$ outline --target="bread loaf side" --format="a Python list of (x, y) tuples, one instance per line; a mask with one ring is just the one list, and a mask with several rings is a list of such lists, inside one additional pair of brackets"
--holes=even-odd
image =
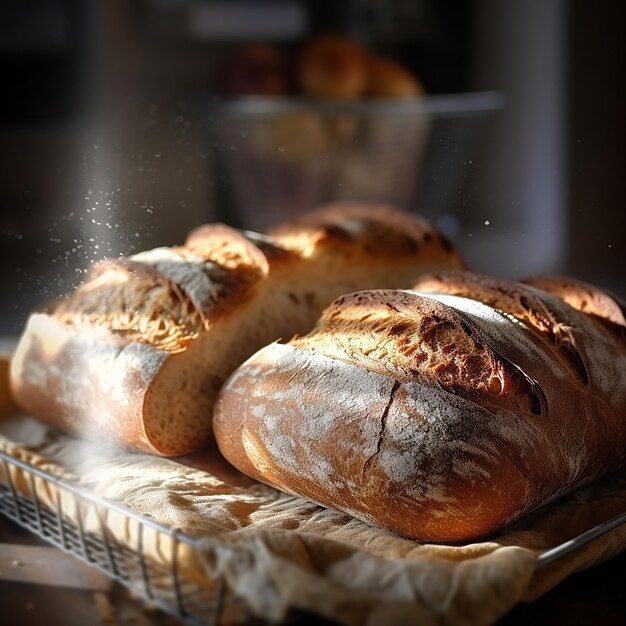
[(415, 539), (433, 541), (465, 541), (489, 535), (528, 512), (626, 463), (626, 348), (604, 321), (576, 310), (559, 298), (537, 288), (462, 272), (424, 277), (419, 291), (372, 290), (340, 297), (325, 311), (315, 329), (306, 336), (264, 348), (235, 371), (219, 394), (213, 426), (220, 451), (241, 471), (264, 482)]

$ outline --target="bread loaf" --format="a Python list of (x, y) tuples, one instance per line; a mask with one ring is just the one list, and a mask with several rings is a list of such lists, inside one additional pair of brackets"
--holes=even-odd
[(461, 265), (457, 254), (427, 223), (386, 206), (330, 205), (297, 222), (278, 229), (274, 237), (243, 233), (216, 223), (193, 230), (183, 247), (160, 248), (98, 265), (94, 277), (69, 296), (51, 305), (47, 312), (31, 315), (12, 362), (11, 382), (15, 398), (24, 410), (80, 436), (110, 441), (135, 450), (175, 456), (206, 446), (211, 436), (211, 415), (216, 394), (228, 374), (252, 353), (273, 340), (309, 331), (322, 309), (341, 293), (361, 288), (408, 285), (416, 272)]
[(296, 80), (303, 95), (313, 98), (335, 100), (354, 100), (364, 95), (368, 84), (368, 64), (366, 52), (355, 43), (345, 38), (333, 35), (322, 35), (308, 43), (302, 52), (296, 69)]
[[(412, 538), (430, 541), (466, 541), (490, 535), (526, 513), (626, 463), (626, 325), (615, 302), (594, 287), (594, 315), (579, 311), (558, 297), (536, 287), (462, 272), (426, 276), (409, 291), (387, 290), (367, 291), (341, 296), (323, 314), (313, 332), (284, 344), (275, 343), (259, 351), (232, 374), (219, 395), (214, 416), (214, 429), (219, 449), (234, 466), (256, 479)], [(562, 295), (555, 283), (541, 279), (541, 284)], [(574, 281), (563, 282), (570, 292), (582, 287)]]
[(9, 384), (10, 359), (9, 355), (1, 354), (0, 352), (0, 421), (16, 415), (19, 411), (10, 391)]
[(371, 97), (380, 98), (416, 98), (424, 95), (424, 89), (420, 82), (404, 67), (391, 59), (379, 57), (374, 57), (369, 60), (369, 72), (368, 93)]

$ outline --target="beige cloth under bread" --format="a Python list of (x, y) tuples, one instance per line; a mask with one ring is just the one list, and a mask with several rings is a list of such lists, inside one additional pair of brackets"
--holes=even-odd
[[(139, 512), (202, 539), (201, 555), (185, 554), (181, 564), (183, 574), (193, 578), (221, 574), (235, 593), (244, 600), (254, 614), (280, 621), (291, 607), (310, 610), (349, 625), (408, 624), (491, 624), (518, 602), (535, 599), (571, 573), (602, 561), (626, 549), (626, 526), (619, 527), (568, 558), (536, 573), (534, 569), (536, 555), (626, 510), (626, 470), (588, 486), (518, 522), (515, 527), (490, 540), (466, 545), (419, 544), (250, 480), (229, 466), (214, 449), (177, 461), (124, 452), (75, 440), (33, 419), (16, 417), (0, 423), (0, 449)], [(149, 551), (150, 557), (167, 562), (170, 546), (155, 544)], [(133, 529), (112, 528), (117, 538), (134, 546)], [(27, 481), (16, 481), (21, 490), (28, 490)], [(53, 494), (43, 493), (48, 498), (52, 507)], [(106, 523), (114, 528), (114, 515)]]

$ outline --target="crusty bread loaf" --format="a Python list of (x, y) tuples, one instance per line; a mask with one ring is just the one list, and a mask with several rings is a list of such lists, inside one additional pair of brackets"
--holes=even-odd
[(23, 409), (72, 433), (112, 441), (132, 449), (165, 455), (180, 455), (201, 448), (210, 441), (212, 409), (216, 393), (229, 373), (252, 353), (275, 339), (309, 331), (323, 308), (341, 293), (361, 288), (408, 286), (415, 272), (460, 266), (459, 256), (427, 223), (386, 206), (330, 205), (301, 222), (285, 226), (273, 237), (244, 233), (216, 223), (193, 230), (183, 247), (161, 248), (100, 264), (93, 278), (68, 297), (53, 304), (48, 312), (31, 316), (12, 363), (11, 381), (15, 397)]
[(9, 384), (10, 356), (5, 354), (0, 354), (0, 420), (4, 420), (17, 414), (19, 410), (12, 396)]
[[(410, 291), (378, 290), (344, 295), (327, 308), (313, 332), (284, 344), (275, 343), (258, 352), (233, 373), (220, 392), (214, 415), (214, 430), (220, 450), (231, 463), (250, 476), (412, 538), (431, 541), (465, 541), (488, 535), (530, 511), (626, 462), (626, 348), (623, 322), (580, 312), (557, 297), (533, 287), (463, 272), (426, 276)], [(602, 298), (608, 311), (615, 308)]]
[(416, 77), (403, 66), (391, 59), (380, 57), (374, 57), (369, 60), (368, 69), (368, 95), (377, 98), (414, 98), (425, 95), (423, 87)]
[(296, 74), (296, 80), (302, 93), (306, 96), (314, 98), (336, 100), (354, 100), (364, 95), (368, 85), (368, 70), (367, 55), (363, 49), (353, 42), (345, 38), (333, 35), (323, 35), (312, 40), (303, 50), (297, 65)]
[(522, 282), (552, 294), (563, 300), (572, 307), (583, 312), (622, 326), (626, 326), (626, 303), (615, 294), (611, 294), (585, 282), (568, 277), (556, 276), (538, 276), (525, 279)]

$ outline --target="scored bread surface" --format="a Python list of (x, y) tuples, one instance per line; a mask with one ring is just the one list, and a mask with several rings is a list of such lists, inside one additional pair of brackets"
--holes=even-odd
[[(214, 419), (215, 435), (223, 455), (242, 471), (265, 482), (413, 538), (438, 541), (470, 540), (492, 533), (527, 512), (626, 462), (626, 351), (610, 327), (538, 288), (462, 273), (423, 278), (424, 291), (370, 291), (343, 296), (330, 305), (311, 334), (261, 350), (234, 373), (220, 392)], [(439, 279), (451, 286), (446, 290), (432, 289)]]
[[(308, 236), (298, 224), (284, 226), (275, 237), (237, 231), (222, 224), (205, 225), (191, 232), (183, 246), (153, 249), (127, 258), (105, 261), (96, 268), (94, 276), (69, 296), (52, 304), (47, 312), (31, 316), (13, 361), (11, 379), (14, 393), (23, 409), (81, 436), (100, 437), (132, 449), (167, 455), (180, 455), (205, 446), (211, 438), (211, 420), (214, 398), (226, 378), (245, 358), (272, 341), (309, 331), (323, 308), (339, 294), (364, 288), (408, 286), (413, 276), (422, 272), (462, 266), (458, 255), (425, 223), (388, 207), (359, 207), (357, 221), (354, 206), (331, 205), (315, 213)], [(397, 239), (407, 239), (408, 225), (413, 225), (409, 239), (413, 244), (398, 248)], [(385, 232), (388, 241), (372, 248), (376, 233)], [(303, 247), (292, 245), (294, 236)]]

